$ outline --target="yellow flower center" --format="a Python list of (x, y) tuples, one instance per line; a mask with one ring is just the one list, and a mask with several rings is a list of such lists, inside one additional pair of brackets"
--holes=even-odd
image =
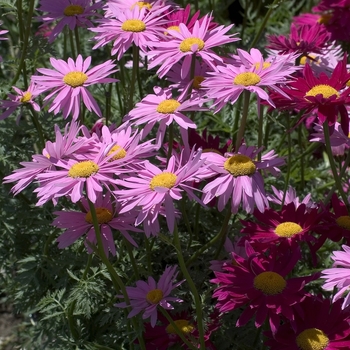
[(275, 228), (275, 232), (278, 236), (283, 237), (289, 238), (292, 237), (297, 234), (302, 232), (302, 230), (303, 230), (301, 226), (293, 222), (285, 222), (280, 224)]
[(337, 225), (345, 229), (350, 230), (350, 216), (341, 216), (336, 219), (336, 223), (339, 224)]
[(232, 156), (225, 161), (224, 165), (224, 169), (225, 169), (235, 177), (242, 176), (248, 176), (254, 174), (256, 170), (256, 166), (248, 156), (238, 154)]
[(197, 52), (203, 49), (205, 45), (204, 41), (202, 39), (194, 37), (190, 37), (192, 38), (187, 38), (182, 41), (179, 47), (180, 51), (183, 52), (187, 52), (191, 51), (191, 47), (195, 44), (199, 45), (198, 46)]
[(314, 63), (315, 64), (319, 65), (320, 61), (320, 60), (315, 61), (316, 56), (314, 55), (312, 55), (308, 54), (310, 55), (306, 56), (305, 55), (300, 58), (300, 65), (304, 65), (306, 64), (308, 59)]
[[(99, 224), (103, 224), (108, 222), (112, 220), (113, 218), (113, 214), (109, 209), (102, 207), (99, 207), (95, 208), (96, 212), (97, 220)], [(85, 221), (91, 224), (93, 224), (93, 220), (91, 212), (89, 210), (85, 216)]]
[(28, 91), (26, 91), (23, 95), (20, 100), (21, 103), (26, 103), (30, 101), (32, 96), (32, 94)]
[(111, 148), (112, 149), (108, 152), (107, 156), (114, 154), (114, 155), (111, 159), (111, 161), (121, 159), (125, 157), (127, 153), (124, 148), (121, 147), (117, 145), (116, 145)]
[(132, 5), (130, 9), (134, 9), (135, 6), (138, 6), (140, 10), (143, 8), (148, 8), (146, 9), (150, 10), (152, 9), (152, 5), (149, 3), (141, 1), (139, 1)]
[(259, 290), (263, 292), (266, 295), (274, 295), (278, 294), (282, 292), (286, 286), (286, 282), (284, 278), (280, 275), (278, 273), (267, 271), (261, 273), (254, 278), (254, 287)]
[(317, 21), (319, 24), (323, 24), (327, 25), (332, 17), (332, 14), (325, 14), (321, 15)]
[(146, 300), (150, 303), (152, 304), (156, 304), (160, 302), (162, 300), (163, 296), (163, 291), (159, 289), (156, 289), (149, 291), (146, 296)]
[(258, 74), (251, 72), (242, 72), (244, 73), (239, 73), (234, 79), (233, 83), (236, 85), (250, 86), (258, 84), (261, 80)]
[(81, 177), (87, 178), (94, 174), (98, 172), (99, 168), (99, 167), (95, 162), (91, 161), (81, 161), (83, 162), (76, 163), (71, 167), (68, 173), (68, 176), (74, 178), (83, 178)]
[(134, 19), (131, 19), (124, 21), (121, 27), (121, 28), (123, 31), (134, 32), (141, 32), (145, 30), (146, 29), (146, 25), (142, 20)]
[(311, 89), (305, 94), (305, 97), (310, 96), (316, 96), (320, 94), (325, 98), (328, 98), (334, 95), (337, 95), (335, 96), (339, 97), (339, 92), (329, 85), (324, 84), (320, 84), (315, 86)]
[(80, 86), (82, 86), (88, 78), (88, 77), (85, 73), (77, 71), (73, 71), (68, 73), (63, 77), (63, 79), (64, 83), (74, 88)]
[(174, 173), (168, 172), (164, 172), (154, 176), (150, 182), (150, 187), (153, 191), (155, 188), (156, 187), (162, 187), (170, 189), (171, 188), (175, 185), (177, 178), (177, 177)]
[[(269, 62), (263, 62), (263, 69), (265, 69), (271, 66), (271, 63)], [(260, 67), (260, 62), (255, 63), (254, 65), (256, 68), (257, 69), (261, 68)]]
[(178, 32), (180, 32), (180, 27), (178, 26), (170, 26), (166, 29), (169, 30), (174, 30)]
[(206, 79), (202, 76), (194, 76), (193, 84), (192, 85), (194, 89), (200, 89), (201, 87), (201, 83)]
[[(195, 328), (191, 323), (190, 325), (189, 321), (182, 319), (178, 320), (174, 320), (174, 322), (178, 328), (183, 332), (181, 333), (187, 334), (192, 333)], [(169, 334), (176, 334), (175, 328), (170, 324), (166, 327), (166, 332)]]
[(170, 100), (165, 100), (159, 103), (156, 109), (156, 110), (158, 113), (167, 114), (171, 114), (175, 112), (177, 108), (181, 105), (178, 101), (173, 99), (168, 99)]
[(321, 330), (316, 328), (310, 328), (301, 332), (296, 338), (296, 342), (299, 349), (304, 350), (321, 350), (325, 349), (328, 345), (329, 343), (329, 339), (325, 333)]
[(73, 16), (82, 14), (84, 12), (84, 8), (82, 6), (78, 5), (68, 5), (64, 10), (64, 15), (67, 16)]

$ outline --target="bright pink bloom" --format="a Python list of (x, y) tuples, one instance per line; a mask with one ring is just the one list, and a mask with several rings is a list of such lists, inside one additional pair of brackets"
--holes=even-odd
[(253, 146), (248, 146), (242, 145), (236, 153), (226, 153), (225, 156), (212, 152), (204, 153), (203, 157), (208, 168), (212, 171), (212, 175), (220, 175), (203, 188), (204, 195), (203, 200), (205, 204), (209, 203), (213, 198), (218, 197), (218, 207), (219, 211), (223, 211), (231, 196), (231, 209), (232, 213), (236, 213), (241, 205), (247, 213), (253, 213), (255, 205), (261, 213), (269, 206), (264, 187), (264, 179), (258, 170), (265, 170), (269, 171), (275, 176), (279, 174), (277, 167), (284, 164), (284, 160), (271, 151), (262, 156), (261, 161), (255, 161), (255, 157), (262, 151)]
[[(136, 217), (136, 213), (129, 212), (125, 214), (118, 213), (121, 205), (114, 201), (110, 193), (105, 195), (99, 194), (94, 205), (102, 237), (104, 250), (107, 256), (111, 252), (112, 256), (116, 254), (115, 244), (112, 229), (117, 230), (132, 244), (137, 247), (137, 244), (127, 231), (141, 232), (133, 226)], [(86, 240), (93, 244), (97, 243), (96, 235), (93, 224), (93, 220), (87, 199), (82, 198), (81, 202), (84, 212), (68, 211), (58, 211), (53, 213), (57, 216), (51, 225), (67, 230), (57, 238), (58, 246), (61, 249), (71, 245), (82, 236), (86, 233)], [(86, 244), (87, 250), (92, 254), (92, 249)]]
[(341, 309), (342, 299), (332, 304), (330, 300), (319, 297), (309, 296), (298, 305), (299, 312), (295, 314), (295, 320), (292, 322), (286, 322), (279, 326), (276, 333), (268, 332), (264, 333), (269, 339), (264, 343), (271, 350), (295, 350), (306, 349), (335, 350), (344, 350), (350, 347), (350, 329), (349, 325), (350, 317), (350, 308), (343, 310)]
[(350, 281), (350, 247), (345, 245), (341, 245), (344, 251), (334, 251), (331, 258), (334, 262), (333, 267), (322, 271), (320, 278), (325, 279), (325, 282), (322, 289), (333, 292), (334, 288), (338, 289), (337, 293), (333, 296), (333, 302), (339, 300), (345, 293), (345, 299), (343, 300), (342, 309), (348, 308), (346, 307), (350, 305), (350, 295), (349, 291)]
[(228, 265), (228, 264), (222, 266), (223, 272), (218, 271), (214, 271), (216, 278), (209, 281), (218, 285), (214, 292), (213, 297), (218, 299), (216, 306), (223, 313), (247, 306), (239, 318), (236, 325), (243, 326), (256, 314), (255, 323), (255, 327), (260, 327), (268, 319), (273, 333), (279, 327), (281, 318), (285, 318), (291, 321), (295, 319), (295, 312), (292, 307), (298, 304), (306, 297), (305, 284), (317, 278), (317, 275), (294, 278), (285, 278), (293, 269), (301, 256), (298, 250), (286, 249), (282, 252), (279, 251), (281, 247), (272, 247), (267, 255), (255, 251), (247, 241), (245, 245), (246, 249), (247, 258), (245, 259), (234, 253), (235, 264)]
[[(176, 288), (184, 282), (184, 280), (175, 283), (177, 274), (176, 270), (177, 266), (167, 267), (157, 283), (152, 276), (149, 277), (147, 282), (140, 280), (136, 282), (136, 287), (125, 287), (130, 301), (130, 306), (132, 309), (128, 316), (129, 319), (144, 310), (142, 317), (144, 319), (151, 318), (151, 326), (154, 327), (157, 321), (157, 308), (162, 307), (163, 309), (170, 310), (175, 309), (169, 302), (183, 302), (183, 300), (175, 297), (171, 297), (170, 294), (172, 290)], [(114, 305), (117, 307), (125, 308), (130, 307), (125, 301)], [(118, 298), (124, 298), (120, 294)]]
[(149, 45), (156, 47), (147, 53), (150, 59), (149, 70), (157, 66), (161, 65), (157, 72), (161, 78), (178, 62), (182, 60), (181, 76), (182, 78), (186, 76), (190, 70), (193, 56), (201, 58), (205, 63), (214, 68), (217, 63), (222, 63), (222, 58), (217, 55), (211, 48), (239, 40), (238, 38), (233, 38), (233, 35), (225, 35), (234, 25), (225, 26), (219, 26), (211, 30), (208, 29), (211, 22), (211, 16), (207, 15), (202, 19), (201, 23), (197, 20), (191, 32), (183, 23), (179, 23), (179, 31), (168, 29), (168, 35), (171, 35), (171, 40), (160, 42), (154, 42)]
[(38, 10), (39, 11), (48, 13), (36, 18), (45, 23), (40, 27), (42, 27), (58, 22), (56, 26), (52, 30), (49, 36), (49, 42), (53, 42), (60, 32), (61, 33), (66, 25), (68, 26), (70, 30), (74, 30), (77, 27), (92, 27), (93, 25), (89, 18), (100, 15), (95, 11), (102, 8), (103, 3), (102, 1), (80, 0), (41, 0)]
[[(144, 1), (126, 0), (110, 0), (107, 2), (107, 6), (119, 11), (119, 12), (123, 12), (126, 10), (132, 10), (136, 7), (137, 7), (141, 10), (143, 8), (148, 11), (153, 11), (161, 9), (164, 11), (171, 5), (173, 4), (173, 2), (168, 0), (148, 0)], [(108, 12), (108, 15), (112, 15), (112, 13)]]
[(55, 114), (62, 112), (65, 119), (72, 112), (74, 121), (78, 118), (80, 111), (81, 98), (89, 111), (94, 111), (99, 117), (103, 117), (101, 111), (97, 103), (90, 93), (87, 89), (88, 86), (99, 83), (111, 83), (119, 80), (106, 77), (109, 75), (116, 72), (115, 65), (111, 59), (89, 70), (88, 71), (91, 61), (91, 55), (84, 60), (80, 54), (75, 61), (70, 57), (67, 62), (60, 59), (50, 58), (51, 65), (56, 69), (38, 68), (37, 71), (44, 75), (38, 76), (35, 75), (30, 78), (44, 91), (53, 90), (45, 97), (44, 101), (50, 100), (53, 96), (57, 95), (54, 99), (49, 111)]

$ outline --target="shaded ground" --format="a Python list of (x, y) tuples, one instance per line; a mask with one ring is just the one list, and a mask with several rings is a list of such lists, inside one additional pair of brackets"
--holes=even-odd
[(19, 318), (14, 316), (10, 307), (0, 303), (0, 350), (11, 350), (17, 348), (13, 345), (16, 341), (17, 337), (17, 331), (16, 333), (17, 326), (23, 321)]

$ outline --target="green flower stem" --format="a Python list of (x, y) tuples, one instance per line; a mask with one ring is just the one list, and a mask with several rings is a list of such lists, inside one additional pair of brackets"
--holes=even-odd
[(78, 26), (77, 25), (74, 29), (74, 33), (76, 46), (77, 52), (78, 54), (81, 53), (80, 41), (79, 34)]
[(140, 278), (140, 277), (137, 266), (130, 243), (124, 237), (124, 243), (126, 247), (130, 260), (132, 266), (135, 274), (136, 279), (139, 280)]
[(191, 245), (193, 237), (193, 233), (192, 231), (190, 222), (187, 214), (186, 205), (186, 197), (183, 197), (180, 202), (182, 217), (183, 218), (186, 225), (187, 230), (190, 237), (188, 242), (187, 249), (189, 249)]
[(72, 337), (76, 343), (79, 339), (79, 335), (78, 332), (76, 328), (76, 325), (74, 321), (74, 311), (76, 303), (76, 300), (74, 300), (71, 305), (70, 305), (66, 314), (68, 320), (68, 324)]
[(75, 46), (74, 48), (74, 43), (73, 32), (69, 29), (68, 28), (69, 34), (70, 43), (71, 51), (72, 55), (75, 60), (77, 56), (76, 55)]
[(235, 152), (237, 152), (241, 144), (243, 136), (244, 136), (246, 124), (248, 116), (249, 109), (250, 91), (246, 90), (244, 90), (243, 94), (243, 98), (244, 102), (243, 103), (243, 108), (241, 122), (237, 135), (235, 146)]
[[(29, 3), (29, 9), (27, 17), (27, 20), (24, 33), (23, 34), (23, 45), (21, 49), (21, 55), (17, 71), (10, 85), (12, 86), (16, 84), (23, 69), (24, 72), (25, 62), (25, 58), (26, 58), (29, 41), (29, 39), (31, 32), (31, 23), (32, 21), (35, 2), (35, 0), (30, 0)], [(22, 1), (18, 1), (18, 5), (17, 8), (20, 14), (19, 13), (19, 18), (22, 17)]]
[(287, 130), (288, 150), (287, 170), (287, 174), (286, 174), (284, 190), (283, 196), (281, 204), (281, 207), (283, 207), (285, 201), (286, 195), (287, 192), (290, 179), (292, 162), (292, 144), (290, 128), (290, 116), (288, 112), (287, 117)]
[[(264, 106), (262, 105), (260, 105), (260, 111), (258, 119), (258, 147), (259, 149), (262, 145), (263, 141), (263, 130), (264, 112)], [(262, 161), (261, 160), (262, 155), (260, 151), (258, 154), (258, 161)]]
[(233, 144), (230, 145), (229, 152), (233, 146), (236, 142), (236, 135), (238, 131), (238, 127), (241, 113), (242, 97), (241, 99), (240, 97), (235, 105), (236, 106), (235, 111), (234, 122), (232, 128), (232, 140)]
[(82, 279), (85, 280), (88, 272), (90, 269), (92, 261), (93, 255), (91, 254), (88, 255), (88, 260), (83, 274)]
[(145, 245), (146, 249), (147, 267), (149, 275), (151, 275), (153, 274), (152, 263), (152, 245), (150, 245), (149, 241), (146, 235), (145, 238)]
[(347, 196), (343, 189), (340, 176), (338, 174), (335, 162), (332, 153), (330, 141), (330, 135), (329, 130), (328, 121), (326, 120), (323, 125), (326, 149), (330, 165), (333, 175), (335, 182), (336, 187), (341, 196), (343, 200), (348, 209), (349, 207)]
[[(208, 242), (200, 249), (186, 262), (186, 267), (190, 266), (192, 262), (196, 260), (199, 256), (212, 246), (223, 237), (225, 237), (227, 230), (229, 221), (230, 221), (232, 215), (231, 211), (231, 207), (229, 206), (222, 226), (218, 234), (214, 237)], [(221, 246), (220, 249), (221, 251)]]
[(175, 222), (174, 233), (173, 232), (174, 239), (174, 243), (177, 253), (177, 255), (181, 271), (185, 278), (188, 284), (192, 294), (194, 301), (196, 309), (197, 320), (198, 330), (199, 334), (200, 350), (205, 350), (204, 331), (203, 319), (202, 310), (202, 305), (199, 294), (193, 281), (187, 269), (182, 252), (177, 225)]
[(135, 55), (135, 61), (136, 71), (138, 86), (140, 98), (141, 99), (143, 98), (143, 94), (142, 83), (140, 73), (140, 69), (139, 65), (140, 61), (140, 56), (139, 52), (140, 52), (139, 48), (134, 45), (135, 49), (133, 54)]
[(105, 123), (107, 127), (109, 124), (110, 119), (111, 115), (111, 100), (112, 90), (113, 84), (109, 84), (108, 89), (105, 94), (105, 104), (106, 102)]
[(273, 10), (283, 1), (280, 0), (274, 0), (274, 1), (269, 7), (269, 9), (266, 14), (255, 37), (254, 37), (253, 41), (250, 46), (250, 49), (255, 47), (256, 43), (257, 44), (261, 37), (264, 30), (271, 15)]
[(164, 308), (160, 307), (159, 309), (161, 312), (166, 318), (171, 325), (173, 327), (177, 334), (188, 347), (192, 350), (199, 350), (194, 345), (190, 343), (188, 339), (186, 338), (184, 334), (178, 327), (170, 315)]
[[(305, 186), (305, 181), (304, 158), (302, 155), (300, 158), (300, 169), (301, 183), (301, 187), (304, 188)], [(302, 129), (303, 125), (302, 122), (299, 126), (298, 131), (298, 142), (301, 154), (303, 154), (302, 149), (303, 149), (302, 140)]]
[[(93, 203), (88, 199), (89, 208), (92, 216), (94, 229), (95, 231), (97, 242), (97, 251), (100, 258), (106, 267), (111, 277), (114, 287), (117, 292), (120, 290), (122, 293), (125, 301), (127, 305), (130, 305), (130, 301), (123, 282), (110, 262), (106, 255), (104, 251), (101, 232), (100, 231), (100, 227), (98, 221), (95, 207)], [(146, 350), (144, 340), (142, 335), (138, 334), (138, 338), (139, 344), (142, 350)], [(137, 330), (138, 326), (135, 318), (131, 319), (135, 331)], [(130, 344), (134, 343), (131, 338), (131, 333), (130, 336)]]
[(45, 147), (45, 141), (43, 133), (42, 127), (38, 119), (38, 116), (32, 105), (28, 104), (29, 108), (31, 112), (31, 119), (37, 131), (39, 139), (40, 147), (42, 151)]
[(171, 123), (168, 128), (168, 144), (167, 161), (167, 165), (171, 157), (173, 148), (174, 134), (174, 128), (173, 123)]
[(135, 88), (136, 78), (137, 80), (138, 61), (138, 57), (137, 52), (138, 48), (134, 43), (133, 46), (133, 63), (132, 76), (131, 81), (129, 87), (130, 94), (129, 95), (129, 103), (128, 108), (129, 106), (129, 111), (132, 110), (133, 106)]

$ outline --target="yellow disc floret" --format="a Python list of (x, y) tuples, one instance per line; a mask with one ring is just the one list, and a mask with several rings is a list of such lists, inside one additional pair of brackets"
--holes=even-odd
[(282, 292), (286, 286), (286, 282), (284, 278), (282, 276), (275, 272), (270, 271), (266, 271), (261, 273), (254, 278), (254, 288), (255, 288), (261, 291), (266, 295), (274, 295), (278, 294)]
[(124, 21), (121, 27), (121, 28), (123, 31), (132, 32), (141, 32), (145, 30), (146, 29), (146, 25), (142, 20), (134, 19), (131, 19)]
[(304, 350), (322, 350), (326, 349), (329, 343), (329, 339), (325, 333), (321, 330), (316, 328), (310, 328), (301, 332), (296, 338), (296, 343), (299, 349)]
[[(191, 333), (194, 331), (195, 327), (191, 324), (190, 324), (188, 320), (182, 319), (178, 320), (174, 320), (174, 322), (179, 329), (180, 329), (182, 333), (187, 334)], [(176, 334), (176, 331), (174, 327), (170, 324), (166, 327), (166, 332), (169, 334)]]
[(32, 94), (28, 91), (26, 91), (23, 95), (20, 100), (21, 103), (26, 103), (30, 101), (32, 97)]
[(194, 76), (193, 83), (192, 85), (194, 89), (200, 89), (201, 87), (201, 83), (206, 79), (202, 76)]
[(130, 9), (134, 9), (135, 6), (138, 6), (140, 10), (143, 8), (148, 8), (146, 9), (150, 10), (152, 9), (152, 5), (149, 3), (143, 1), (140, 1), (136, 2), (136, 3), (132, 5)]
[(109, 156), (113, 154), (113, 158), (112, 156), (111, 160), (116, 160), (121, 159), (125, 157), (127, 153), (125, 150), (125, 149), (118, 145), (116, 145), (111, 148), (112, 149), (108, 152), (107, 156)]
[[(113, 214), (109, 209), (102, 207), (99, 207), (95, 208), (96, 212), (97, 220), (99, 224), (103, 224), (108, 222), (112, 220), (113, 218)], [(93, 224), (93, 220), (91, 212), (89, 210), (85, 216), (85, 221), (91, 224)]]
[[(263, 66), (262, 69), (265, 69), (270, 67), (271, 65), (271, 63), (266, 61), (267, 62), (263, 62)], [(260, 68), (260, 62), (258, 62), (254, 64), (255, 68), (258, 69)]]
[(156, 304), (160, 302), (162, 300), (163, 296), (163, 291), (159, 289), (156, 289), (149, 291), (146, 296), (146, 300), (150, 303), (152, 304)]
[(183, 40), (180, 44), (179, 48), (181, 52), (187, 52), (191, 51), (192, 46), (196, 44), (198, 47), (196, 51), (199, 51), (203, 49), (205, 45), (205, 43), (202, 39), (194, 37), (190, 37), (192, 38), (187, 38)]
[(81, 161), (83, 162), (76, 163), (72, 165), (68, 173), (68, 176), (74, 178), (87, 178), (94, 174), (98, 172), (99, 168), (99, 167), (95, 162), (91, 161)]
[(88, 77), (85, 73), (77, 71), (74, 71), (67, 73), (63, 78), (64, 83), (74, 88), (80, 86), (81, 86), (85, 83), (88, 78)]
[(167, 114), (171, 114), (175, 112), (177, 108), (182, 104), (176, 100), (172, 99), (168, 99), (170, 100), (165, 100), (159, 103), (156, 109), (156, 110), (158, 113)]
[(170, 189), (171, 188), (176, 184), (177, 177), (174, 173), (168, 172), (164, 172), (154, 176), (150, 182), (150, 187), (153, 191), (156, 187), (161, 187)]
[(82, 6), (78, 5), (68, 5), (64, 10), (64, 15), (67, 16), (72, 16), (79, 15), (84, 13), (84, 8)]
[(239, 154), (232, 156), (225, 161), (224, 165), (224, 169), (225, 169), (235, 177), (242, 176), (248, 176), (254, 174), (256, 170), (256, 167), (252, 160), (247, 156)]
[(283, 237), (290, 238), (297, 234), (301, 233), (303, 229), (302, 228), (301, 226), (296, 223), (292, 222), (285, 222), (280, 224), (275, 228), (275, 232), (278, 236)]
[(329, 85), (325, 84), (320, 84), (315, 86), (311, 89), (305, 94), (305, 97), (310, 96), (314, 96), (314, 97), (321, 94), (324, 98), (328, 98), (334, 95), (337, 95), (335, 96), (339, 97), (339, 92), (335, 89)]
[(336, 219), (336, 221), (337, 225), (345, 229), (350, 230), (350, 216), (341, 216)]
[(251, 72), (242, 72), (244, 73), (240, 73), (234, 78), (233, 82), (235, 85), (252, 86), (257, 85), (261, 80), (258, 74)]

